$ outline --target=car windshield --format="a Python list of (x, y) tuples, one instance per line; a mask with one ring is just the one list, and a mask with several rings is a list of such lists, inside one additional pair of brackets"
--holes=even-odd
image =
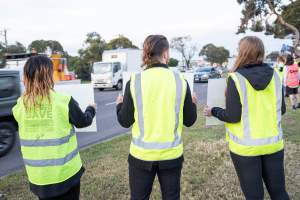
[(210, 72), (211, 70), (211, 68), (209, 67), (203, 67), (198, 69), (197, 68), (196, 72)]
[(112, 71), (112, 64), (110, 63), (96, 63), (98, 64), (94, 64), (93, 69), (95, 74), (100, 74), (107, 73)]

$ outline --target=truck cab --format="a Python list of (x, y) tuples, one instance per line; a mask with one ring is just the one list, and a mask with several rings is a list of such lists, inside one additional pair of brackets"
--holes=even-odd
[(93, 63), (93, 71), (91, 75), (92, 83), (94, 87), (100, 89), (98, 90), (103, 90), (107, 88), (116, 88), (117, 90), (121, 90), (123, 86), (123, 72), (137, 72), (141, 70), (142, 60), (142, 51), (139, 49), (117, 49), (115, 50), (105, 50), (102, 55), (102, 61)]
[(117, 90), (121, 90), (123, 85), (122, 82), (122, 72), (123, 67), (120, 62), (95, 62), (93, 65), (93, 72), (91, 75), (92, 81), (94, 88), (98, 88), (98, 89), (102, 90), (106, 88), (116, 88)]
[(14, 145), (17, 132), (17, 124), (13, 116), (12, 111), (13, 106), (17, 103), (17, 99), (20, 97), (21, 93), (20, 75), (19, 71), (15, 70), (0, 70), (0, 157), (8, 153)]

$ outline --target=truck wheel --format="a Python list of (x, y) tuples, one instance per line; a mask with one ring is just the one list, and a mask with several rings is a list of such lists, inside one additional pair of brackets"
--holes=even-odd
[(16, 134), (16, 129), (15, 125), (11, 122), (1, 122), (0, 125), (0, 157), (3, 156), (10, 151), (10, 149), (14, 146)]
[(103, 91), (105, 89), (103, 88), (99, 88), (99, 91)]
[(123, 85), (122, 82), (123, 81), (119, 81), (117, 84), (116, 89), (118, 90), (122, 90)]

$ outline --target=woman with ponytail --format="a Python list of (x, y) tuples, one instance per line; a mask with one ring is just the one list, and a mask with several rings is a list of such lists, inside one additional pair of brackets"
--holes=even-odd
[(184, 79), (182, 75), (174, 72), (168, 68), (169, 52), (169, 44), (165, 36), (159, 35), (151, 35), (146, 38), (143, 48), (143, 59), (144, 71), (138, 74), (132, 75), (131, 79), (126, 85), (124, 98), (120, 95), (117, 100), (117, 114), (119, 123), (124, 127), (128, 128), (132, 125), (132, 141), (130, 147), (130, 152), (128, 157), (129, 169), (129, 180), (131, 200), (149, 200), (154, 180), (157, 174), (161, 188), (162, 199), (167, 200), (176, 200), (180, 199), (180, 182), (183, 159), (182, 129), (184, 125), (189, 127), (193, 125), (197, 118), (196, 107), (196, 97), (191, 95), (188, 83)]

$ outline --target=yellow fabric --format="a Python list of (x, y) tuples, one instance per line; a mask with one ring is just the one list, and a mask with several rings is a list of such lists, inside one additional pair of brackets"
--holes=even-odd
[[(13, 114), (19, 125), (19, 130), (20, 140), (30, 140), (34, 141), (54, 139), (59, 139), (68, 136), (72, 130), (72, 126), (69, 122), (69, 107), (68, 105), (71, 97), (54, 92), (50, 92), (51, 104), (46, 99), (41, 103), (41, 107), (37, 109), (32, 109), (26, 110), (24, 106), (22, 96), (18, 101), (17, 105), (13, 109)], [(75, 157), (63, 165), (51, 166), (43, 166), (41, 167), (25, 165), (28, 177), (30, 182), (37, 185), (45, 185), (58, 183), (66, 180), (76, 174), (80, 169), (82, 165), (79, 152)], [(21, 146), (22, 157), (26, 160), (31, 160), (60, 159), (77, 149), (77, 139), (74, 133), (67, 142), (60, 145), (52, 146)]]
[(279, 68), (277, 65), (274, 69), (276, 70), (279, 75), (282, 81), (284, 77), (284, 70), (283, 68), (281, 72)]
[[(174, 140), (175, 118), (176, 84), (174, 76), (172, 71), (166, 68), (158, 67), (145, 70), (141, 74), (141, 84), (143, 108), (144, 124), (144, 142), (171, 142)], [(131, 155), (141, 160), (150, 161), (168, 160), (177, 158), (181, 156), (183, 152), (183, 144), (173, 148), (156, 150), (154, 149), (144, 149), (131, 143), (130, 150)], [(134, 114), (135, 122), (132, 128), (132, 138), (138, 138), (140, 134), (138, 120), (138, 112), (140, 112), (137, 108), (135, 89), (135, 76), (131, 76), (131, 93), (133, 98), (135, 110)], [(181, 75), (180, 78), (183, 86), (182, 89), (182, 98), (179, 115), (179, 122), (177, 131), (180, 138), (181, 137), (183, 125), (183, 108), (187, 85), (185, 81)]]
[[(247, 95), (248, 103), (248, 107), (249, 123), (251, 139), (269, 138), (278, 135), (279, 131), (277, 125), (276, 89), (274, 76), (266, 89), (258, 91), (253, 88), (246, 78)], [(283, 140), (279, 141), (278, 143), (258, 146), (251, 146), (241, 145), (236, 143), (230, 139), (228, 135), (226, 137), (229, 142), (229, 147), (231, 151), (239, 155), (248, 156), (252, 156), (268, 154), (276, 152), (283, 149)], [(243, 117), (241, 117), (241, 121), (237, 123), (226, 123), (226, 128), (237, 137), (243, 139), (245, 134), (243, 129), (244, 125)], [(231, 73), (230, 76), (234, 81), (239, 94), (242, 107), (242, 114), (245, 110), (245, 107), (242, 94), (241, 96), (241, 87), (239, 83), (238, 79), (235, 73)]]

